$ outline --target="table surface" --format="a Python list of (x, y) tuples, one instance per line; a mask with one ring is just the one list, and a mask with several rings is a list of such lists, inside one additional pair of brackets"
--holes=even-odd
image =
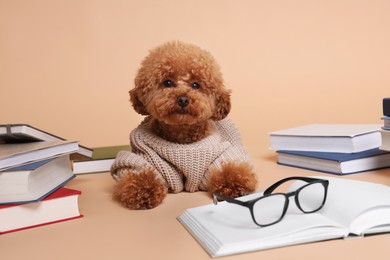
[[(137, 211), (129, 210), (122, 207), (110, 198), (114, 182), (108, 172), (91, 174), (80, 175), (69, 183), (67, 187), (81, 190), (82, 194), (79, 199), (79, 206), (84, 218), (69, 221), (27, 230), (1, 235), (0, 240), (1, 259), (53, 259), (172, 259), (207, 259), (211, 258), (197, 242), (178, 221), (177, 217), (188, 208), (212, 203), (211, 197), (205, 192), (169, 194), (161, 205), (154, 209)], [(390, 234), (385, 234), (357, 239), (345, 240), (334, 240), (286, 247), (224, 257), (226, 259), (367, 259), (389, 259)], [(276, 164), (276, 154), (270, 152), (265, 155), (254, 159), (255, 168), (259, 177), (259, 190), (282, 178), (293, 175), (307, 176), (325, 174)], [(340, 177), (377, 182), (390, 185), (390, 169), (373, 171)]]

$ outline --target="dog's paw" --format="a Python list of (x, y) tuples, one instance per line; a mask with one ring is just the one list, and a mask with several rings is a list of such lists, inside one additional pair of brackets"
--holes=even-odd
[(215, 169), (210, 172), (209, 181), (208, 185), (210, 193), (219, 193), (229, 197), (233, 198), (249, 194), (255, 191), (257, 183), (256, 175), (254, 173), (251, 166), (243, 162), (239, 163), (235, 162), (230, 162), (222, 165), (222, 169)]
[(167, 193), (167, 188), (164, 184), (156, 175), (153, 169), (147, 169), (139, 173), (132, 173), (130, 172), (119, 179), (115, 187), (114, 186), (113, 198), (121, 203), (125, 207), (131, 209), (150, 209), (155, 207), (161, 204)]

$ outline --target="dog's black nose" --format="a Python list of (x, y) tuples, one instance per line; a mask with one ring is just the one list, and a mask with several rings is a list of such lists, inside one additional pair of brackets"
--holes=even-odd
[(184, 96), (179, 96), (176, 101), (177, 101), (177, 104), (183, 108), (187, 106), (189, 104), (189, 100), (188, 97)]

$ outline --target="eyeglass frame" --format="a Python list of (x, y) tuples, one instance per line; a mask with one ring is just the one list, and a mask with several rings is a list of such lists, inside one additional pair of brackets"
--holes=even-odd
[[(235, 204), (246, 207), (250, 210), (251, 216), (255, 224), (261, 227), (265, 227), (273, 225), (280, 222), (284, 217), (287, 211), (289, 204), (289, 198), (295, 195), (294, 200), (296, 205), (303, 213), (307, 214), (314, 213), (322, 209), (326, 201), (327, 197), (329, 182), (328, 180), (308, 177), (302, 177), (294, 176), (280, 180), (267, 188), (263, 193), (263, 196), (247, 201), (243, 201), (239, 200), (217, 193), (213, 193), (213, 202), (216, 206), (218, 202), (218, 198), (220, 198), (227, 202)], [(285, 201), (282, 214), (280, 218), (276, 221), (268, 224), (260, 224), (256, 221), (253, 208), (255, 203), (260, 200), (273, 195), (282, 195), (285, 197)], [(314, 210), (310, 211), (305, 211), (301, 206), (298, 199), (298, 195), (301, 190), (310, 185), (315, 183), (321, 183), (324, 187), (324, 197), (320, 207)], [(291, 192), (285, 193), (272, 193), (274, 190), (284, 183), (292, 180), (300, 180), (308, 183)]]

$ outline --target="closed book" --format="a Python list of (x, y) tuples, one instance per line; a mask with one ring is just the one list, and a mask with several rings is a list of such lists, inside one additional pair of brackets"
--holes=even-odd
[(357, 153), (348, 154), (346, 153), (313, 152), (303, 151), (278, 151), (278, 164), (302, 168), (312, 170), (342, 175), (344, 174), (348, 174), (390, 167), (390, 152), (383, 151), (378, 148), (373, 149)]
[(78, 202), (78, 198), (81, 193), (80, 191), (62, 187), (41, 201), (37, 202), (14, 205), (16, 204), (0, 205), (0, 234), (3, 234), (26, 229), (55, 223), (82, 217), (79, 210)]
[(386, 116), (390, 117), (390, 98), (384, 98), (383, 101), (383, 115)]
[(115, 158), (118, 152), (123, 150), (127, 151), (131, 151), (131, 146), (129, 145), (118, 145), (116, 146), (107, 146), (97, 147), (93, 148), (92, 159), (98, 160), (99, 159), (110, 159)]
[(371, 149), (378, 148), (381, 144), (381, 136), (379, 132), (381, 125), (373, 124), (310, 124), (307, 125), (276, 131), (270, 133), (270, 142), (272, 150), (316, 151), (321, 152), (355, 153)]
[(383, 117), (382, 118), (384, 123), (383, 125), (383, 129), (386, 130), (390, 130), (390, 118), (389, 116), (385, 116)]
[(390, 151), (390, 131), (388, 130), (381, 130), (380, 133), (381, 133), (382, 143), (380, 147), (381, 150)]
[[(32, 126), (28, 124), (2, 124), (0, 127), (0, 143), (21, 143), (41, 141), (56, 141), (60, 140), (64, 141), (65, 139), (63, 138), (43, 130)], [(92, 149), (85, 146), (79, 145), (79, 149), (73, 153), (72, 152), (71, 159), (86, 159), (91, 158), (92, 154)]]
[(98, 159), (94, 160), (76, 161), (73, 162), (73, 170), (74, 174), (81, 174), (94, 173), (105, 172), (109, 172), (112, 165), (115, 159), (111, 158), (112, 159)]
[[(390, 188), (386, 185), (332, 177), (315, 177), (329, 180), (327, 199), (322, 209), (314, 213), (306, 214), (302, 213), (291, 198), (285, 217), (279, 222), (271, 226), (259, 227), (252, 220), (250, 211), (248, 208), (225, 202), (220, 202), (216, 205), (211, 204), (188, 209), (177, 218), (199, 244), (213, 257), (217, 257), (255, 251), (335, 239), (339, 239), (351, 237), (363, 237), (367, 235), (381, 234), (385, 232), (390, 232)], [(238, 199), (245, 201), (261, 197), (263, 192), (259, 192)], [(279, 203), (268, 203), (269, 211), (276, 212), (281, 211)], [(300, 182), (294, 182), (287, 191), (292, 192), (303, 184)], [(314, 189), (305, 194), (310, 197), (310, 192), (316, 194)]]
[(0, 170), (5, 170), (17, 166), (42, 160), (56, 157), (62, 155), (71, 153), (78, 150), (78, 143), (75, 141), (43, 141), (39, 142), (24, 143), (12, 144), (0, 144)]
[(111, 166), (115, 159), (118, 152), (123, 150), (130, 151), (131, 149), (130, 145), (119, 145), (117, 146), (111, 146), (99, 147), (93, 148), (92, 160), (73, 161), (73, 170), (75, 174), (96, 173), (101, 172), (105, 172), (110, 171)]
[(41, 200), (49, 194), (61, 187), (75, 177), (72, 171), (69, 155), (63, 155), (58, 157), (30, 164), (9, 169), (4, 171), (0, 171), (0, 204), (18, 204)]

